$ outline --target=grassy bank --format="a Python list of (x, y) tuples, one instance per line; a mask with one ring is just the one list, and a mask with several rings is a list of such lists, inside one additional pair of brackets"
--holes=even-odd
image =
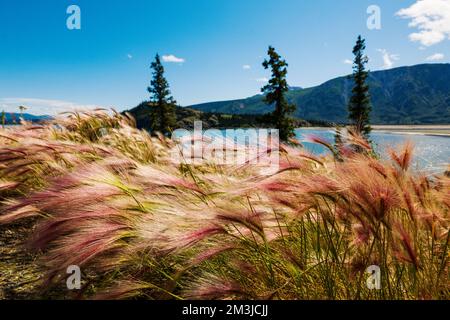
[[(400, 150), (392, 150), (390, 162), (375, 158), (370, 146), (358, 136), (349, 136), (339, 150), (340, 158), (314, 156), (299, 147), (283, 146), (280, 151), (280, 170), (268, 176), (261, 167), (253, 165), (221, 166), (207, 159), (201, 166), (174, 162), (175, 143), (162, 137), (150, 137), (146, 132), (134, 129), (134, 120), (118, 114), (110, 116), (100, 111), (90, 114), (76, 113), (43, 126), (26, 125), (0, 130), (0, 218), (2, 238), (7, 233), (21, 233), (16, 239), (27, 238), (25, 254), (32, 254), (33, 260), (21, 259), (21, 269), (32, 268), (39, 276), (31, 277), (30, 297), (57, 297), (81, 298), (202, 299), (450, 299), (448, 264), (450, 178), (442, 174), (430, 178), (409, 169), (414, 147), (406, 145)], [(63, 288), (69, 265), (79, 265), (83, 273), (82, 291), (70, 292)], [(366, 284), (368, 267), (373, 265), (381, 267), (381, 290), (370, 290)], [(20, 258), (19, 241), (9, 241), (12, 250), (8, 256)], [(2, 268), (12, 268), (10, 264), (2, 254)], [(327, 145), (327, 141), (311, 138), (318, 143)], [(17, 223), (28, 227), (22, 230)]]

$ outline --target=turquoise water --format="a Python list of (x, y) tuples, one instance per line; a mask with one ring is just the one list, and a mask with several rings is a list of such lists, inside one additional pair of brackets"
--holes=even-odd
[[(445, 170), (450, 161), (450, 137), (430, 136), (414, 134), (398, 134), (383, 132), (372, 132), (371, 138), (375, 145), (377, 151), (382, 157), (386, 157), (386, 151), (390, 148), (396, 148), (408, 141), (412, 142), (414, 146), (414, 150), (413, 167), (417, 169), (424, 170), (431, 173)], [(323, 154), (329, 151), (326, 148), (316, 144), (305, 141), (308, 135), (314, 135), (324, 138), (330, 142), (334, 142), (334, 131), (331, 129), (297, 129), (296, 132), (297, 139), (301, 141), (308, 150), (316, 154)]]
[[(412, 164), (412, 168), (431, 174), (445, 171), (450, 163), (450, 137), (438, 136), (429, 136), (417, 134), (398, 134), (386, 132), (372, 132), (371, 138), (378, 153), (383, 158), (388, 158), (388, 154), (386, 151), (390, 148), (396, 149), (400, 147), (409, 140), (414, 144), (414, 156)], [(318, 144), (308, 142), (308, 136), (313, 135), (323, 138), (332, 144), (334, 143), (334, 131), (332, 128), (314, 129), (304, 129), (296, 129), (296, 137), (304, 146), (307, 150), (315, 154), (320, 155), (328, 153), (328, 149)], [(211, 138), (218, 136), (225, 137), (225, 130), (215, 130), (215, 132), (206, 131), (205, 135)], [(233, 134), (227, 138), (235, 139), (240, 137), (237, 133), (234, 137)], [(255, 137), (251, 136), (249, 140), (258, 141)], [(183, 134), (179, 135), (175, 134), (176, 138), (185, 135)]]
[[(431, 136), (415, 134), (399, 134), (384, 132), (372, 132), (371, 138), (375, 145), (377, 151), (382, 157), (387, 158), (386, 150), (389, 148), (397, 148), (407, 141), (411, 141), (414, 146), (413, 168), (431, 173), (444, 171), (450, 163), (450, 137)], [(334, 130), (329, 128), (322, 129), (297, 129), (296, 132), (297, 139), (302, 142), (307, 150), (315, 154), (325, 154), (329, 151), (323, 146), (313, 143), (307, 142), (307, 135), (314, 135), (325, 139), (331, 143), (334, 143)]]

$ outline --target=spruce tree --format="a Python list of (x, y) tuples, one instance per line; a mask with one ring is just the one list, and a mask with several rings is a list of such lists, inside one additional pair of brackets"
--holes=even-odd
[(20, 112), (20, 118), (24, 119), (23, 118), (23, 114), (25, 110), (26, 112), (27, 108), (28, 107), (22, 106), (17, 107), (19, 108)]
[(354, 58), (353, 73), (354, 86), (352, 92), (352, 96), (348, 107), (349, 113), (349, 119), (356, 132), (361, 134), (367, 138), (371, 132), (370, 121), (370, 115), (371, 109), (369, 91), (369, 87), (366, 82), (369, 73), (365, 67), (369, 60), (367, 56), (363, 53), (366, 48), (365, 41), (361, 36), (358, 36), (357, 42), (353, 49)]
[(153, 78), (151, 82), (151, 86), (147, 89), (151, 95), (149, 104), (151, 109), (150, 114), (151, 128), (153, 132), (159, 132), (166, 135), (172, 132), (176, 124), (176, 115), (175, 111), (176, 107), (176, 102), (171, 95), (168, 82), (165, 78), (164, 73), (164, 68), (161, 62), (159, 54), (157, 54), (154, 61), (151, 66)]
[(1, 114), (1, 121), (3, 129), (5, 127), (6, 119), (6, 114), (4, 110), (3, 110)]
[(289, 104), (286, 98), (286, 93), (290, 90), (286, 79), (287, 73), (287, 67), (288, 65), (275, 50), (273, 47), (269, 46), (268, 53), (269, 59), (263, 62), (263, 67), (267, 69), (271, 68), (272, 76), (267, 85), (260, 90), (265, 94), (265, 102), (270, 105), (275, 105), (275, 110), (264, 118), (271, 124), (275, 126), (279, 131), (279, 136), (282, 141), (287, 141), (290, 137), (294, 136), (294, 124), (293, 120), (290, 116), (296, 109), (295, 105)]

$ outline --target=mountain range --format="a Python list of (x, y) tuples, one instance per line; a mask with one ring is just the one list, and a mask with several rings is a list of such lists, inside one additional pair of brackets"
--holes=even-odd
[[(376, 124), (450, 124), (450, 64), (422, 64), (413, 66), (395, 68), (381, 71), (370, 72), (368, 79), (372, 104), (371, 123)], [(290, 102), (296, 105), (295, 117), (307, 120), (316, 120), (334, 123), (347, 123), (347, 106), (350, 98), (353, 85), (353, 78), (349, 75), (330, 80), (318, 86), (309, 88), (290, 87), (287, 97)], [(263, 114), (272, 111), (274, 107), (264, 103), (262, 95), (257, 95), (244, 99), (213, 102), (188, 106), (190, 108), (202, 111), (226, 114)]]
[[(37, 122), (45, 120), (51, 119), (51, 117), (46, 115), (41, 115), (43, 116), (24, 113), (23, 114), (17, 113), (11, 113), (7, 112), (6, 114), (5, 112), (5, 123), (8, 124), (17, 123), (19, 122), (21, 117), (25, 120), (31, 122)], [(0, 117), (1, 115), (1, 110), (0, 112)]]

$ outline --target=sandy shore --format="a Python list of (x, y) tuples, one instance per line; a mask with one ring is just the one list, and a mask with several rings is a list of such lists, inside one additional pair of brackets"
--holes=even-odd
[(408, 134), (416, 134), (429, 135), (442, 136), (446, 136), (450, 137), (450, 125), (375, 125), (371, 127), (376, 131), (384, 131), (393, 133)]

